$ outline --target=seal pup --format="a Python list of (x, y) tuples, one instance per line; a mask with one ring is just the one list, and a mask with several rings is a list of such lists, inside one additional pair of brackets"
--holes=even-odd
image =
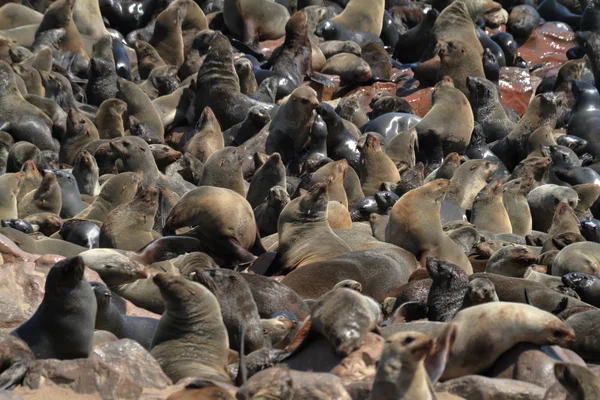
[(254, 209), (254, 212), (258, 227), (261, 237), (276, 234), (278, 221), (280, 214), (290, 201), (290, 196), (285, 188), (277, 185), (272, 187), (269, 191), (266, 200)]
[(151, 231), (154, 224), (154, 218), (158, 208), (158, 190), (154, 187), (147, 187), (129, 203), (117, 207), (110, 211), (103, 221), (99, 239), (101, 247), (135, 251), (139, 250), (153, 240), (153, 236)]
[(59, 161), (69, 165), (73, 165), (75, 158), (82, 149), (87, 145), (95, 141), (100, 139), (100, 135), (94, 124), (87, 116), (75, 109), (70, 109), (67, 115), (66, 124), (66, 133), (62, 140), (59, 155)]
[(484, 136), (488, 142), (500, 139), (508, 135), (516, 125), (507, 116), (503, 106), (499, 99), (499, 92), (497, 86), (488, 80), (480, 77), (466, 76), (466, 86), (469, 92), (467, 96), (473, 110), (474, 120), (481, 125)]
[(184, 142), (183, 152), (188, 152), (195, 157), (202, 163), (206, 163), (209, 157), (215, 152), (224, 148), (224, 136), (221, 130), (219, 123), (210, 107), (206, 107), (202, 112), (195, 126), (190, 138), (186, 139), (187, 134), (182, 138)]
[(229, 343), (227, 331), (223, 322), (219, 303), (214, 295), (205, 287), (182, 277), (159, 273), (153, 279), (154, 283), (158, 286), (165, 303), (165, 312), (161, 318), (153, 338), (150, 353), (158, 362), (165, 373), (174, 383), (186, 377), (204, 378), (227, 383), (231, 381), (226, 373)]
[(270, 192), (276, 185), (284, 188), (287, 186), (286, 179), (286, 171), (280, 156), (279, 153), (273, 153), (267, 160), (254, 174), (250, 183), (246, 197), (251, 206), (255, 209), (259, 206), (264, 203), (267, 198), (271, 196)]
[(62, 208), (62, 201), (61, 190), (55, 174), (51, 172), (46, 172), (40, 185), (37, 189), (26, 194), (18, 204), (19, 214), (18, 213), (19, 218), (23, 218), (29, 215), (44, 212), (59, 214)]
[(44, 297), (42, 303), (32, 317), (18, 328), (11, 333), (25, 341), (32, 350), (37, 359), (66, 359), (87, 358), (92, 350), (93, 334), (97, 308), (93, 290), (88, 282), (84, 278), (84, 263), (82, 257), (71, 257), (58, 262), (50, 270), (46, 278)]
[(454, 316), (463, 306), (464, 300), (469, 288), (469, 280), (467, 274), (459, 267), (449, 262), (428, 257), (426, 261), (426, 268), (429, 275), (432, 279), (432, 284), (429, 290), (427, 301), (428, 308), (427, 317), (429, 321), (449, 322)]
[(289, 272), (316, 261), (325, 260), (351, 251), (350, 247), (341, 239), (334, 234), (327, 221), (327, 210), (329, 201), (328, 186), (322, 183), (317, 183), (304, 195), (290, 202), (283, 210), (278, 221), (279, 244), (276, 257), (269, 269), (269, 273), (273, 274), (276, 270)]
[[(223, 319), (230, 341), (230, 348), (239, 352), (243, 350), (246, 355), (262, 348), (265, 340), (261, 326), (260, 317), (249, 286), (245, 280), (233, 271), (222, 269), (197, 269), (191, 278), (209, 289), (215, 296), (219, 302)], [(244, 337), (240, 334), (244, 330)]]
[[(386, 242), (398, 245), (412, 253), (424, 264), (427, 257), (433, 257), (451, 262), (459, 266), (468, 274), (472, 274), (472, 267), (467, 257), (456, 243), (446, 236), (443, 231), (439, 213), (442, 200), (450, 184), (448, 180), (439, 179), (426, 184), (407, 193), (398, 200), (391, 210), (389, 222), (386, 231)], [(428, 212), (424, 213), (424, 205)]]

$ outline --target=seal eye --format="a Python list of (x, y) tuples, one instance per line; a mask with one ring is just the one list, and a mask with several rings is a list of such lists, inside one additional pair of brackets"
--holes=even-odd
[(410, 336), (406, 338), (405, 338), (402, 343), (405, 345), (407, 345), (411, 343), (416, 339)]
[(130, 143), (125, 141), (124, 143), (123, 141), (123, 146), (125, 147), (129, 147), (130, 145)]

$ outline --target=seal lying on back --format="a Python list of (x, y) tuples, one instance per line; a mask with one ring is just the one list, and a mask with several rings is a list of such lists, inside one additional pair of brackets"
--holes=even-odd
[(226, 371), (229, 343), (227, 332), (221, 314), (221, 310), (218, 302), (214, 295), (205, 287), (182, 277), (160, 273), (153, 278), (155, 284), (159, 287), (165, 303), (166, 311), (161, 318), (153, 339), (150, 353), (159, 363), (163, 371), (174, 383), (186, 377), (192, 377), (208, 379), (220, 382), (230, 382)]
[(44, 297), (38, 309), (30, 319), (11, 333), (24, 340), (33, 351), (37, 359), (66, 359), (87, 358), (92, 349), (93, 336), (97, 307), (94, 294), (91, 286), (84, 278), (84, 265), (82, 257), (75, 257), (62, 260), (53, 266), (46, 279)]

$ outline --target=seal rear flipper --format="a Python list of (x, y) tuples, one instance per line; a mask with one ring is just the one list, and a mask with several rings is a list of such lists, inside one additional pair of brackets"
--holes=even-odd
[(426, 357), (424, 364), (432, 386), (436, 384), (444, 372), (447, 362), (450, 356), (451, 349), (457, 336), (457, 329), (455, 324), (450, 323), (441, 335), (436, 339), (436, 343), (433, 351)]
[(29, 369), (29, 362), (17, 362), (12, 365), (7, 369), (3, 371), (0, 375), (0, 390), (10, 390), (17, 386), (23, 379), (25, 375)]
[(259, 256), (267, 252), (266, 251), (266, 250), (261, 240), (261, 239), (258, 226), (256, 228), (256, 236), (254, 244), (249, 250), (253, 255)]
[(201, 251), (201, 243), (197, 238), (182, 235), (180, 236), (167, 236), (156, 239), (150, 242), (136, 253), (139, 259), (138, 261), (148, 264), (169, 260), (177, 257), (183, 254), (192, 252)]
[[(228, 259), (233, 261), (238, 264), (248, 264), (254, 261), (257, 257), (247, 250), (243, 248), (237, 240), (233, 238), (228, 238), (224, 241), (220, 241), (221, 246), (217, 245), (223, 253), (220, 254), (226, 254)], [(226, 268), (229, 266), (223, 266)]]
[(259, 44), (258, 42), (246, 43), (243, 42), (234, 38), (230, 38), (231, 45), (238, 50), (242, 52), (250, 55), (257, 59), (260, 62), (264, 61), (266, 57), (260, 51)]

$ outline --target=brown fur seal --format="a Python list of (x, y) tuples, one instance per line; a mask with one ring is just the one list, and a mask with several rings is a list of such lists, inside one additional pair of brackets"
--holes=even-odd
[(512, 228), (509, 216), (503, 204), (503, 188), (501, 179), (495, 179), (483, 188), (476, 197), (473, 203), (471, 221), (476, 228), (480, 230), (484, 230), (495, 234), (502, 233), (512, 233)]
[(327, 207), (329, 202), (328, 187), (324, 184), (320, 183), (314, 185), (306, 194), (290, 202), (281, 213), (278, 223), (279, 245), (275, 262), (276, 266), (270, 265), (282, 271), (292, 271), (310, 263), (331, 258), (351, 251), (349, 246), (342, 240), (334, 234), (327, 222)]
[(276, 114), (273, 119), (257, 136), (266, 135), (265, 148), (267, 154), (271, 154), (274, 152), (279, 152), (285, 165), (288, 166), (295, 161), (297, 163), (297, 156), (305, 145), (309, 138), (314, 117), (314, 110), (319, 107), (319, 103), (316, 92), (311, 88), (306, 86), (302, 86), (294, 90), (287, 101), (283, 104)]
[(0, 176), (0, 185), (3, 189), (0, 195), (0, 219), (12, 219), (18, 217), (17, 196), (24, 179), (25, 175), (22, 171), (18, 173), (11, 173)]
[(117, 137), (121, 137), (125, 135), (123, 121), (123, 114), (127, 109), (127, 103), (121, 100), (115, 98), (106, 100), (101, 104), (96, 115), (95, 123), (100, 139), (112, 139)]
[(503, 201), (505, 209), (508, 214), (513, 233), (523, 236), (529, 235), (532, 230), (532, 223), (531, 212), (527, 200), (528, 193), (533, 189), (534, 183), (533, 177), (527, 178), (517, 178), (506, 183), (503, 187)]
[(91, 220), (104, 221), (109, 212), (118, 206), (129, 202), (134, 199), (142, 180), (142, 173), (124, 172), (110, 178), (102, 187), (98, 195), (90, 206), (74, 217), (78, 219), (87, 219)]
[(385, 6), (385, 0), (379, 0), (371, 1), (365, 0), (349, 0), (341, 14), (331, 19), (334, 22), (341, 25), (351, 31), (369, 32), (377, 36), (380, 36), (382, 30)]
[(19, 211), (19, 219), (35, 213), (48, 212), (59, 214), (62, 207), (62, 203), (61, 190), (56, 178), (55, 174), (51, 172), (47, 172), (44, 176), (42, 181), (38, 189), (25, 195), (18, 205)]
[(580, 272), (592, 275), (600, 275), (599, 261), (600, 251), (600, 244), (592, 242), (578, 242), (570, 245), (561, 250), (555, 258), (552, 264), (552, 275), (557, 276), (562, 276), (570, 272)]
[(40, 306), (30, 319), (11, 333), (24, 340), (33, 351), (37, 359), (66, 359), (87, 358), (92, 350), (93, 334), (97, 307), (94, 294), (90, 285), (84, 278), (84, 264), (81, 257), (73, 257), (60, 261), (52, 267), (46, 278), (44, 298)]
[(279, 153), (273, 153), (267, 160), (254, 174), (247, 193), (247, 200), (254, 209), (264, 203), (271, 195), (271, 191), (275, 186), (286, 187), (286, 171), (280, 156)]
[(182, 65), (184, 61), (184, 45), (182, 33), (182, 24), (186, 13), (187, 5), (173, 2), (157, 16), (153, 33), (148, 43), (154, 47), (162, 59), (169, 65), (174, 65), (178, 67)]
[(280, 214), (290, 201), (290, 197), (285, 188), (281, 186), (274, 186), (269, 190), (267, 200), (254, 209), (254, 213), (256, 218), (257, 225), (262, 238), (277, 233), (277, 225)]
[(219, 123), (210, 107), (206, 107), (202, 112), (195, 126), (193, 135), (185, 145), (183, 150), (191, 154), (203, 163), (206, 163), (209, 157), (215, 152), (224, 148), (224, 138)]
[(552, 238), (558, 235), (569, 232), (580, 235), (579, 220), (574, 211), (568, 203), (561, 202), (556, 209), (553, 217), (552, 224), (548, 232), (548, 238)]
[(465, 210), (471, 210), (473, 202), (478, 193), (485, 187), (487, 179), (489, 179), (498, 168), (498, 163), (482, 160), (468, 160), (460, 166), (451, 180), (446, 195), (445, 200), (453, 202)]
[(361, 155), (359, 169), (359, 174), (361, 178), (361, 185), (364, 195), (368, 196), (376, 194), (380, 189), (381, 184), (385, 182), (390, 182), (395, 183), (400, 181), (400, 175), (395, 164), (383, 150), (379, 141), (374, 135), (367, 135), (365, 143), (361, 149)]
[(257, 48), (259, 40), (275, 40), (285, 35), (285, 26), (290, 16), (288, 10), (283, 6), (268, 0), (229, 0), (224, 3), (223, 14), (224, 22), (228, 29), (245, 43)]
[[(445, 380), (479, 372), (490, 366), (506, 351), (516, 344), (522, 342), (527, 342), (542, 345), (569, 345), (575, 338), (575, 333), (567, 325), (554, 315), (529, 305), (500, 302), (491, 302), (465, 309), (459, 312), (453, 321), (457, 328), (455, 341), (452, 347), (451, 354), (442, 377)], [(505, 326), (510, 329), (498, 329)], [(497, 329), (489, 329), (494, 325)], [(477, 357), (472, 356), (477, 353)]]
[(518, 245), (510, 245), (500, 249), (493, 254), (488, 261), (486, 267), (486, 272), (505, 276), (522, 278), (529, 267), (537, 261), (537, 255), (528, 248), (529, 247)]
[(73, 20), (73, 8), (75, 4), (75, 0), (58, 0), (50, 5), (46, 11), (42, 20), (39, 25), (35, 34), (36, 38), (47, 31), (58, 29), (65, 29), (64, 37), (60, 40), (58, 44), (62, 50), (67, 50), (84, 54), (87, 58), (82, 38)]
[(163, 66), (167, 65), (161, 57), (154, 47), (147, 42), (141, 40), (137, 40), (134, 44), (133, 47), (136, 53), (137, 58), (138, 62), (138, 70), (141, 79), (147, 79), (153, 69)]
[(459, 86), (456, 81), (448, 77), (444, 77), (435, 87), (432, 96), (432, 108), (416, 126), (417, 132), (422, 135), (432, 131), (440, 138), (445, 156), (452, 152), (463, 154), (470, 140), (474, 125), (474, 117), (469, 103), (465, 95), (458, 90)]
[(225, 188), (232, 190), (245, 197), (246, 193), (246, 187), (243, 174), (242, 165), (240, 161), (240, 156), (238, 148), (234, 147), (227, 147), (213, 153), (207, 160), (203, 169), (201, 178), (199, 182), (199, 186), (209, 186)]
[(142, 91), (137, 85), (122, 78), (119, 78), (118, 83), (119, 89), (118, 98), (126, 102), (128, 115), (132, 116), (149, 125), (160, 138), (162, 140), (164, 140), (164, 127), (158, 114), (147, 94)]
[(103, 222), (100, 234), (100, 246), (106, 248), (113, 248), (125, 250), (136, 251), (140, 249), (153, 240), (153, 236), (151, 232), (158, 206), (158, 189), (151, 187), (146, 187), (135, 199), (128, 203), (117, 207), (108, 213)]
[[(253, 299), (251, 290), (245, 279), (233, 271), (222, 269), (196, 270), (191, 279), (206, 287), (213, 293), (219, 302), (224, 324), (227, 329), (230, 348), (239, 352), (241, 351), (241, 341), (244, 341), (243, 351), (247, 354), (260, 349), (264, 344), (264, 337), (261, 329), (260, 318), (257, 307)], [(242, 328), (245, 333), (242, 338)]]
[(34, 354), (27, 344), (22, 340), (11, 335), (2, 333), (0, 336), (0, 347), (2, 350), (0, 356), (3, 366), (3, 370), (0, 374), (0, 387), (4, 391), (10, 390), (17, 386), (22, 380), (28, 371), (31, 363), (35, 358)]
[(317, 183), (324, 183), (328, 185), (328, 190), (330, 201), (337, 201), (347, 208), (349, 204), (344, 186), (345, 175), (348, 169), (348, 162), (344, 159), (332, 163), (328, 163), (314, 172), (311, 178), (311, 186)]
[(257, 258), (247, 251), (257, 245), (257, 229), (252, 209), (246, 200), (242, 196), (231, 190), (217, 187), (203, 186), (186, 193), (171, 211), (167, 219), (163, 230), (163, 234), (173, 234), (177, 229), (187, 227), (194, 227), (192, 234), (201, 241), (202, 251), (208, 254), (221, 266), (235, 266), (240, 263), (247, 263)]
[(438, 80), (442, 80), (445, 76), (449, 76), (454, 82), (454, 86), (462, 92), (465, 96), (469, 96), (469, 89), (467, 83), (468, 77), (481, 78), (485, 78), (481, 55), (477, 53), (477, 49), (469, 47), (469, 44), (461, 41), (438, 41), (440, 64), (440, 68), (438, 74)]
[(160, 273), (153, 278), (155, 284), (159, 287), (165, 303), (166, 311), (161, 318), (153, 339), (150, 353), (159, 363), (163, 371), (175, 382), (187, 377), (192, 377), (210, 379), (220, 382), (230, 382), (226, 372), (229, 343), (227, 333), (221, 314), (219, 303), (213, 294), (203, 286), (182, 277)]
[(591, 399), (600, 397), (600, 382), (597, 376), (592, 370), (580, 365), (569, 363), (558, 363), (554, 365), (554, 370), (556, 377), (560, 383), (568, 392), (571, 398)]
[(459, 266), (468, 274), (472, 274), (472, 267), (467, 257), (453, 241), (444, 234), (439, 214), (441, 202), (451, 182), (439, 179), (424, 185), (407, 193), (398, 200), (392, 209), (386, 233), (386, 242), (396, 244), (411, 252), (423, 263), (428, 256), (449, 261)]
[(62, 142), (59, 154), (59, 161), (60, 161), (69, 165), (73, 165), (75, 158), (78, 154), (87, 144), (100, 139), (99, 133), (92, 121), (82, 113), (75, 109), (71, 109), (68, 113), (67, 118), (67, 130)]
[(339, 288), (331, 291), (319, 299), (313, 308), (311, 319), (312, 324), (311, 329), (324, 336), (334, 348), (336, 353), (343, 357), (358, 349), (367, 333), (375, 329), (381, 319), (381, 313), (377, 304), (369, 301), (367, 297), (353, 290), (345, 288)]

